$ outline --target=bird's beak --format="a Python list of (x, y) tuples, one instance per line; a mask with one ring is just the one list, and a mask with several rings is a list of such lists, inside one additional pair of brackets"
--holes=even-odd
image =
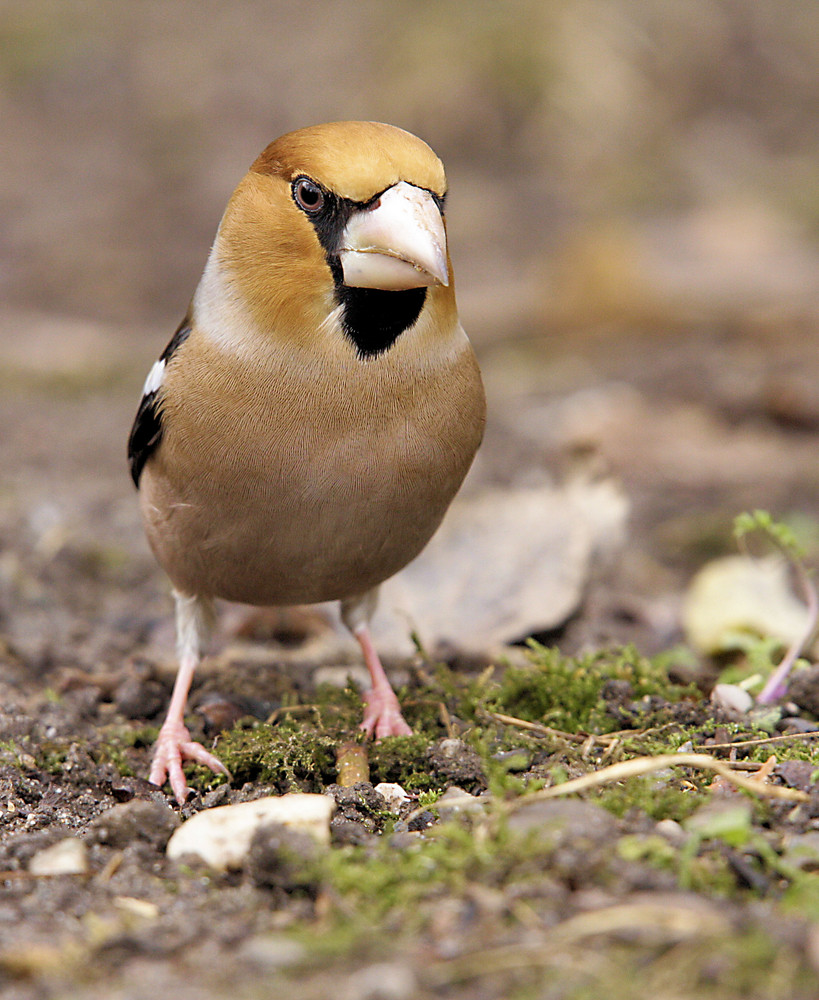
[(353, 287), (399, 290), (449, 283), (444, 223), (439, 208), (428, 191), (402, 181), (387, 189), (372, 205), (352, 215), (344, 231), (339, 253), (345, 285)]

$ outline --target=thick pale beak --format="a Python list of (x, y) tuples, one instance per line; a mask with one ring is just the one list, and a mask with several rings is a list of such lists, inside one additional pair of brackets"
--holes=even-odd
[(343, 233), (339, 254), (346, 286), (398, 290), (449, 283), (444, 224), (438, 207), (429, 192), (402, 181), (387, 189), (373, 205), (352, 215)]

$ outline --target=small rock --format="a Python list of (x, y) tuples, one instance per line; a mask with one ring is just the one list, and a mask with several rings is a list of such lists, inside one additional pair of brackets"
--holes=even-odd
[(179, 817), (170, 807), (161, 802), (138, 799), (116, 805), (95, 819), (91, 825), (91, 836), (97, 842), (121, 849), (136, 840), (145, 841), (158, 850), (164, 848), (175, 829), (180, 825)]
[(164, 793), (155, 785), (142, 778), (131, 776), (121, 776), (115, 773), (110, 782), (110, 790), (113, 797), (120, 803), (127, 802), (135, 798), (151, 800), (163, 805), (167, 804)]
[(747, 691), (737, 685), (722, 683), (715, 685), (711, 695), (711, 703), (731, 714), (740, 715), (747, 713), (753, 705), (753, 698)]
[(457, 786), (451, 786), (437, 799), (434, 805), (442, 820), (450, 819), (458, 813), (481, 811), (485, 808), (488, 800), (477, 798)]
[(819, 724), (815, 721), (796, 716), (787, 716), (780, 719), (777, 725), (777, 731), (787, 735), (790, 734), (805, 734), (819, 731)]
[(195, 711), (204, 719), (204, 727), (206, 734), (213, 735), (231, 729), (239, 720), (252, 713), (248, 712), (246, 705), (242, 703), (240, 699), (226, 696), (218, 692), (210, 692), (201, 698)]
[(407, 819), (406, 824), (406, 830), (411, 833), (421, 831), (428, 828), (436, 822), (436, 816), (430, 811), (425, 809), (417, 812)]
[(294, 793), (281, 796), (272, 796), (248, 802), (214, 808), (197, 814), (183, 824), (172, 836), (167, 847), (168, 858), (176, 859), (188, 854), (197, 856), (216, 871), (242, 868), (247, 859), (254, 833), (265, 824), (276, 823), (310, 834), (320, 843), (328, 844), (330, 836), (330, 819), (335, 808), (335, 801), (327, 795)]
[(268, 972), (294, 965), (304, 960), (307, 952), (305, 946), (296, 941), (280, 935), (270, 934), (261, 934), (253, 937), (243, 943), (240, 948), (240, 958), (260, 970)]
[(369, 966), (354, 973), (348, 978), (343, 996), (344, 1000), (410, 1000), (417, 992), (418, 986), (414, 972), (409, 966), (398, 962), (384, 962)]
[(159, 917), (160, 913), (159, 907), (154, 903), (148, 900), (127, 896), (116, 896), (113, 900), (114, 906), (123, 912), (144, 920), (155, 920)]
[(792, 760), (780, 763), (774, 768), (774, 773), (784, 781), (789, 787), (808, 792), (812, 786), (811, 778), (817, 768), (815, 764), (809, 761)]
[(128, 676), (117, 687), (113, 693), (113, 700), (119, 712), (130, 719), (150, 718), (159, 713), (167, 702), (167, 693), (162, 685), (157, 681), (140, 676)]
[(534, 829), (538, 829), (550, 835), (557, 835), (560, 840), (580, 845), (584, 842), (597, 842), (613, 838), (618, 825), (617, 820), (605, 809), (590, 803), (572, 799), (553, 799), (533, 802), (516, 809), (509, 818), (508, 829), (522, 833)]
[(83, 875), (89, 872), (88, 853), (85, 843), (78, 838), (68, 837), (36, 853), (30, 860), (28, 869), (31, 874), (38, 876), (71, 875)]
[(657, 822), (655, 829), (657, 833), (663, 837), (676, 847), (681, 847), (688, 840), (688, 836), (680, 823), (669, 818), (667, 818)]
[(398, 812), (403, 804), (410, 801), (410, 797), (400, 784), (393, 782), (381, 782), (374, 786), (374, 791), (382, 796), (391, 812)]

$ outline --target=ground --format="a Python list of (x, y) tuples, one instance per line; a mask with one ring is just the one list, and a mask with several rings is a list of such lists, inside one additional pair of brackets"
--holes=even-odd
[[(819, 711), (812, 673), (773, 716), (729, 716), (708, 701), (722, 663), (692, 652), (679, 613), (690, 579), (707, 560), (736, 550), (732, 522), (740, 511), (764, 507), (794, 527), (814, 567), (819, 556), (817, 199), (815, 177), (815, 10), (796, 3), (792, 19), (718, 2), (687, 6), (611, 4), (601, 19), (580, 3), (484, 5), (468, 27), (438, 6), (366, 3), (340, 20), (333, 2), (307, 32), (302, 9), (258, 3), (244, 25), (225, 7), (211, 16), (183, 2), (118, 6), (11, 3), (0, 24), (3, 119), (0, 370), (0, 993), (14, 1000), (175, 997), (396, 998), (813, 998), (819, 991), (819, 826), (813, 730)], [(229, 191), (266, 140), (305, 122), (359, 116), (395, 121), (426, 136), (445, 158), (450, 176), (449, 225), (462, 314), (484, 370), (490, 406), (487, 433), (470, 489), (610, 477), (631, 505), (628, 533), (589, 574), (577, 612), (534, 645), (447, 658), (428, 650), (387, 662), (416, 737), (365, 746), (370, 780), (340, 787), (340, 770), (361, 714), (357, 653), (308, 612), (253, 618), (224, 607), (217, 639), (192, 691), (190, 724), (231, 766), (231, 784), (191, 767), (194, 796), (182, 809), (144, 780), (174, 674), (169, 590), (146, 545), (125, 463), (125, 442), (145, 375), (181, 317)], [(180, 821), (205, 808), (295, 790), (332, 793), (338, 804), (328, 849), (267, 829), (243, 870), (222, 875), (166, 858), (164, 845)], [(72, 837), (84, 844), (85, 874), (37, 875), (44, 849)], [(609, 766), (678, 752), (685, 762), (627, 777)], [(411, 797), (396, 813), (372, 790), (379, 781), (399, 781)], [(599, 772), (599, 784), (562, 794), (566, 782)]]

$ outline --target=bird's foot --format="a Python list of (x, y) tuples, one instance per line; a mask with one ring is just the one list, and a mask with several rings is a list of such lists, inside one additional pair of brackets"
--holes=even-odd
[(149, 776), (150, 782), (161, 787), (168, 780), (177, 802), (181, 805), (186, 801), (189, 791), (182, 768), (182, 760), (192, 760), (207, 767), (215, 773), (219, 773), (231, 778), (230, 773), (218, 758), (205, 749), (202, 745), (192, 740), (188, 729), (183, 723), (166, 720), (161, 729), (156, 743)]
[(365, 705), (364, 718), (360, 728), (366, 732), (368, 736), (378, 739), (389, 736), (403, 736), (412, 735), (412, 730), (402, 716), (397, 698), (391, 688), (384, 690), (373, 689), (362, 695)]

